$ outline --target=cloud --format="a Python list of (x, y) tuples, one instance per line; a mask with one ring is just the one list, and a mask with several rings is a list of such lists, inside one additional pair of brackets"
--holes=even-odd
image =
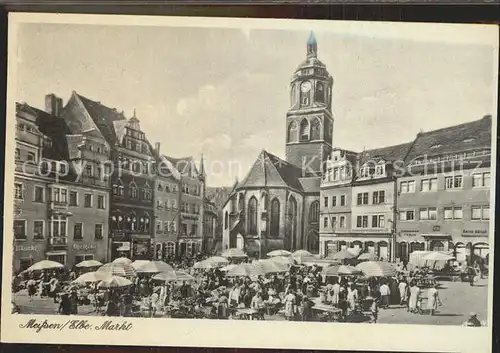
[(209, 137), (202, 141), (200, 146), (204, 149), (230, 149), (232, 146), (232, 141), (233, 141), (231, 137), (225, 133), (222, 133), (215, 136)]

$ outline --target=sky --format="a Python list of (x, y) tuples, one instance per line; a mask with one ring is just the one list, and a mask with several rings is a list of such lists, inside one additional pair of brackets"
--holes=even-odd
[(318, 56), (333, 77), (334, 146), (357, 151), (408, 142), (420, 131), (427, 131), (479, 119), (485, 115), (496, 113), (497, 62), (495, 48), (498, 38), (488, 37), (468, 26), (440, 27), (424, 24), (407, 31), (381, 26), (370, 27), (369, 23), (350, 23), (327, 30), (323, 24), (318, 30), (312, 21), (309, 26), (287, 27), (283, 29), (258, 28), (176, 27), (27, 23), (20, 25), (18, 33), (16, 99), (43, 109), (45, 93), (54, 93), (63, 99), (65, 104), (73, 91), (110, 107), (114, 107), (131, 117), (134, 108), (150, 143), (160, 142), (162, 153), (173, 157), (194, 156), (198, 161), (203, 153), (209, 186), (228, 186), (244, 177), (263, 148), (284, 159), (286, 114), (289, 107), (289, 84), (293, 72), (306, 57), (306, 44), (310, 30), (314, 30), (318, 43)]

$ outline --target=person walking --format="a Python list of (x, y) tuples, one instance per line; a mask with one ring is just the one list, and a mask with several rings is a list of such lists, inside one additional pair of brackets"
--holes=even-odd
[(427, 308), (430, 312), (430, 315), (434, 315), (437, 308), (437, 307), (442, 305), (442, 303), (439, 297), (438, 284), (436, 284), (428, 290), (428, 295)]
[(352, 284), (348, 287), (347, 292), (348, 312), (348, 314), (352, 314), (355, 311), (356, 307), (356, 303), (358, 299), (358, 292), (356, 288), (355, 288), (353, 284)]
[(407, 284), (405, 280), (401, 280), (399, 283), (398, 288), (400, 295), (400, 305), (406, 305), (408, 300), (407, 291)]
[(385, 309), (386, 309), (389, 307), (390, 301), (390, 296), (391, 292), (389, 287), (385, 281), (380, 287), (381, 303), (381, 307)]
[(285, 316), (287, 320), (292, 321), (295, 315), (295, 312), (296, 298), (294, 294), (291, 290), (289, 290), (283, 299), (285, 307)]
[(410, 290), (409, 307), (409, 311), (413, 313), (418, 313), (418, 307), (417, 309), (419, 297), (421, 292), (419, 287), (417, 286), (415, 281), (413, 281), (410, 285)]

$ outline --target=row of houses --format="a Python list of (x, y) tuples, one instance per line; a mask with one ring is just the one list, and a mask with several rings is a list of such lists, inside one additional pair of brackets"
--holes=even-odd
[(197, 166), (193, 157), (173, 158), (162, 154), (159, 142), (153, 146), (148, 140), (135, 113), (129, 119), (121, 112), (73, 92), (65, 106), (60, 98), (51, 93), (45, 97), (45, 111), (23, 103), (16, 103), (16, 132), (14, 206), (14, 271), (21, 271), (42, 258), (57, 261), (70, 267), (83, 260), (94, 259), (105, 262), (122, 255), (137, 259), (160, 259), (169, 256), (192, 256), (200, 252), (211, 252), (216, 245), (217, 209), (205, 196), (206, 180), (203, 157)]
[(476, 256), (485, 258), (489, 252), (490, 222), (491, 148), (491, 115), (479, 120), (438, 130), (418, 134), (413, 142), (358, 153), (341, 149), (334, 149), (328, 161), (321, 185), (320, 200), (320, 232), (319, 253), (326, 256), (348, 248), (355, 248), (372, 253), (379, 258), (389, 260), (407, 260), (411, 251), (424, 250), (453, 251), (459, 262)]

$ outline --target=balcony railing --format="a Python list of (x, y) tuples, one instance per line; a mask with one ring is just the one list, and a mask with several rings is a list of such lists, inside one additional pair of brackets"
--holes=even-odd
[(51, 201), (50, 204), (50, 206), (52, 210), (63, 209), (67, 209), (68, 207), (68, 202), (66, 201)]

